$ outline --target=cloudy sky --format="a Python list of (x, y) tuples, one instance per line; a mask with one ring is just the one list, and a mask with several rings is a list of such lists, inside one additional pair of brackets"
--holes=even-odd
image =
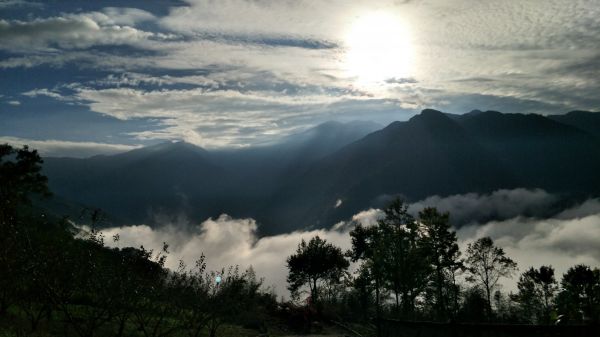
[(529, 1), (434, 0), (412, 1), (289, 0), (43, 1), (0, 0), (0, 141), (27, 142), (52, 149), (56, 153), (77, 153), (82, 151), (115, 152), (167, 140), (183, 140), (208, 148), (248, 146), (268, 142), (327, 120), (372, 120), (382, 123), (406, 119), (427, 106), (458, 114), (475, 109), (530, 113), (557, 114), (575, 110), (598, 110), (600, 106), (600, 4), (599, 0)]

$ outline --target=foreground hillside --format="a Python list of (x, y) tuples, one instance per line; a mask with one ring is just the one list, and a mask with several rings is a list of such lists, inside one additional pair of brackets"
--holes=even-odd
[[(141, 337), (294, 336), (311, 333), (333, 336), (444, 336), (450, 328), (458, 336), (592, 336), (600, 318), (600, 269), (583, 264), (573, 265), (560, 277), (550, 265), (532, 266), (519, 272), (517, 262), (489, 236), (482, 236), (461, 247), (450, 223), (450, 215), (428, 206), (413, 217), (408, 211), (408, 205), (398, 198), (385, 206), (381, 219), (371, 224), (354, 223), (348, 232), (337, 233), (350, 236), (351, 247), (345, 250), (318, 235), (296, 241), (297, 247), (282, 263), (273, 263), (274, 267), (286, 270), (288, 298), (281, 297), (249, 266), (230, 265), (210, 269), (203, 253), (191, 265), (180, 261), (177, 267), (167, 268), (166, 261), (171, 258), (169, 243), (164, 241), (161, 248), (107, 247), (107, 241), (120, 242), (119, 233), (107, 237), (98, 228), (101, 212), (94, 210), (83, 214), (76, 224), (67, 218), (57, 218), (32, 205), (32, 197), (51, 198), (46, 178), (41, 172), (42, 158), (26, 147), (18, 149), (0, 144), (0, 230), (4, 235), (0, 236), (0, 336), (137, 336)], [(499, 280), (518, 276), (517, 291), (503, 293)], [(193, 249), (200, 253), (207, 246), (197, 245)]]
[(104, 209), (115, 223), (147, 223), (160, 222), (161, 217), (184, 214), (196, 220), (227, 213), (239, 217), (253, 217), (261, 223), (263, 234), (274, 234), (309, 226), (325, 227), (369, 207), (380, 207), (397, 195), (411, 201), (431, 195), (447, 195), (471, 192), (489, 192), (501, 188), (539, 188), (571, 198), (600, 194), (600, 127), (600, 113), (574, 112), (559, 116), (530, 115), (475, 111), (462, 115), (452, 115), (429, 109), (405, 122), (395, 122), (382, 129), (370, 122), (326, 123), (304, 133), (286, 138), (281, 143), (250, 149), (208, 151), (187, 143), (165, 143), (112, 156), (98, 156), (86, 159), (46, 158), (45, 172), (54, 191), (68, 203), (91, 205)]

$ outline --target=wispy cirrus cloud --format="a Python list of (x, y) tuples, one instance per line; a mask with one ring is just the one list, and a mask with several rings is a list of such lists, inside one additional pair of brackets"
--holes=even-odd
[[(181, 139), (205, 147), (236, 147), (272, 141), (301, 128), (315, 118), (334, 117), (326, 112), (332, 105), (344, 102), (368, 101), (372, 99), (349, 92), (344, 95), (332, 95), (325, 92), (300, 93), (293, 95), (283, 95), (278, 91), (227, 89), (217, 90), (202, 88), (178, 89), (141, 90), (130, 88), (91, 89), (79, 88), (74, 96), (95, 111), (121, 119), (150, 118), (161, 118), (165, 127), (161, 130), (144, 132), (135, 134), (140, 138)], [(288, 126), (285, 125), (294, 119), (299, 121)]]
[[(373, 118), (382, 123), (406, 118), (423, 108), (432, 107), (459, 114), (477, 108), (510, 112), (561, 113), (571, 110), (597, 110), (600, 104), (597, 93), (600, 83), (595, 73), (598, 68), (600, 16), (592, 1), (548, 0), (543, 7), (533, 3), (499, 2), (493, 3), (465, 0), (400, 2), (391, 0), (378, 2), (333, 0), (271, 1), (228, 0), (222, 1), (189, 0), (160, 10), (135, 8), (125, 1), (121, 7), (85, 6), (85, 10), (78, 10), (76, 5), (64, 5), (64, 10), (43, 12), (31, 6), (8, 6), (31, 10), (30, 14), (0, 19), (1, 54), (0, 66), (8, 75), (2, 80), (16, 82), (41, 68), (59, 69), (52, 83), (35, 88), (51, 90), (66, 83), (83, 83), (86, 89), (78, 94), (90, 96), (88, 101), (80, 101), (81, 108), (120, 118), (138, 118), (140, 104), (125, 104), (118, 113), (104, 97), (142, 96), (148, 99), (155, 116), (159, 97), (174, 105), (168, 122), (144, 133), (144, 137), (173, 139), (198, 132), (198, 139), (211, 139), (214, 144), (238, 146), (262, 141), (263, 137), (235, 131), (218, 134), (205, 127), (217, 115), (232, 123), (249, 123), (260, 114), (260, 133), (279, 134), (313, 125), (327, 119)], [(414, 61), (406, 76), (390, 76), (373, 85), (365, 85), (348, 69), (349, 35), (358, 21), (374, 13), (386, 13), (405, 26)], [(223, 90), (223, 97), (230, 95), (231, 103), (217, 106), (218, 94), (206, 93), (207, 88)], [(31, 90), (7, 86), (12, 97)], [(258, 113), (257, 98), (266, 104)], [(244, 105), (252, 108), (244, 112), (237, 108)], [(59, 92), (65, 97), (79, 93)], [(41, 100), (48, 97), (40, 95), (30, 98)], [(189, 112), (195, 109), (197, 113), (192, 120)], [(168, 97), (178, 97), (180, 104)], [(377, 41), (382, 37), (370, 36)]]
[(42, 8), (44, 7), (43, 3), (39, 2), (32, 1), (18, 0), (2, 0), (4, 1), (0, 1), (0, 8), (22, 7), (29, 7)]

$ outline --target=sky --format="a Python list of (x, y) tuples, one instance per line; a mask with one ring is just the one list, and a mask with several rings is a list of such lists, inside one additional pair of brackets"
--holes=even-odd
[(376, 1), (348, 0), (287, 0), (51, 1), (0, 0), (0, 142), (35, 144), (55, 155), (69, 155), (118, 152), (164, 141), (182, 140), (210, 149), (261, 145), (329, 120), (372, 120), (383, 124), (398, 120), (405, 120), (427, 107), (453, 113), (464, 113), (475, 109), (519, 113), (560, 114), (573, 110), (600, 110), (600, 0), (491, 1), (471, 0)]

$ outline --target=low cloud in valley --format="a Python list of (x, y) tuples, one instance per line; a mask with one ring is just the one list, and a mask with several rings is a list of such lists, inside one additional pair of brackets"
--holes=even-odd
[[(501, 190), (488, 195), (469, 194), (452, 196), (447, 198), (432, 197), (410, 205), (409, 210), (414, 213), (426, 206), (436, 206), (445, 211), (450, 211), (454, 220), (468, 223), (457, 230), (459, 245), (464, 249), (469, 242), (484, 236), (490, 236), (517, 261), (521, 272), (530, 266), (551, 265), (556, 268), (559, 277), (571, 266), (578, 263), (600, 266), (600, 254), (597, 249), (600, 245), (600, 199), (591, 199), (549, 217), (544, 218), (522, 215), (556, 202), (556, 197), (542, 190)], [(355, 215), (350, 221), (338, 223), (330, 229), (299, 231), (267, 237), (258, 237), (258, 225), (254, 219), (235, 219), (226, 215), (206, 220), (199, 224), (191, 224), (179, 219), (177, 223), (166, 223), (163, 227), (155, 228), (143, 225), (109, 228), (103, 231), (109, 245), (120, 247), (132, 246), (160, 250), (164, 242), (168, 243), (170, 253), (167, 263), (167, 267), (176, 268), (180, 260), (191, 266), (202, 254), (206, 256), (210, 270), (237, 264), (243, 268), (252, 266), (259, 275), (265, 277), (265, 285), (274, 285), (278, 295), (287, 295), (286, 284), (286, 258), (293, 253), (301, 239), (308, 240), (317, 235), (347, 251), (351, 246), (349, 232), (355, 224), (372, 225), (383, 215), (380, 209), (369, 209)], [(491, 215), (500, 215), (506, 219), (480, 222), (476, 219), (487, 219)], [(507, 289), (514, 289), (516, 278), (504, 282)], [(109, 242), (111, 237), (117, 233), (120, 238), (118, 242)]]

